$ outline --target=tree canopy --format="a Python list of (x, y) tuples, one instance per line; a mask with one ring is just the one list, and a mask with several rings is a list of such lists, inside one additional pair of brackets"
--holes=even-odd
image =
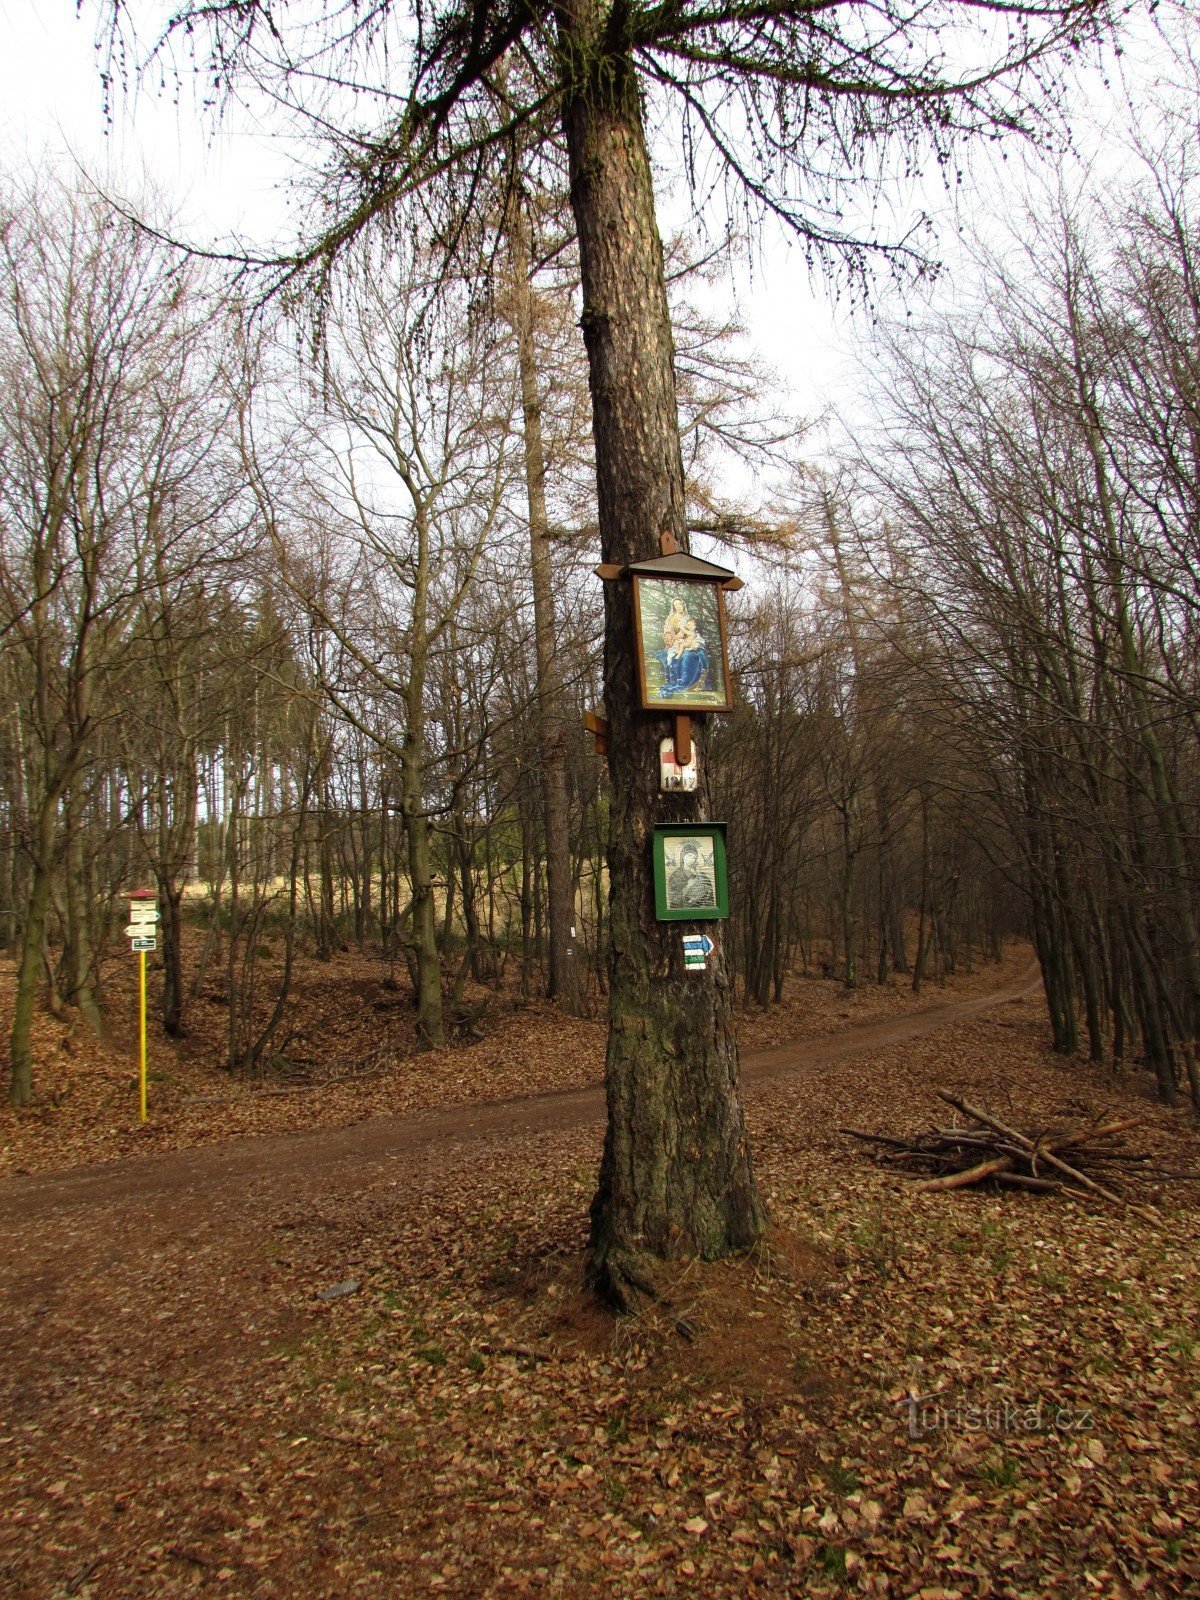
[(326, 0), (312, 8), (254, 0), (193, 0), (172, 8), (154, 30), (126, 0), (103, 0), (108, 86), (135, 73), (197, 74), (210, 105), (245, 94), (259, 109), (267, 99), (312, 141), (304, 181), (317, 201), (291, 245), (276, 251), (251, 250), (237, 256), (283, 280), (326, 275), (333, 260), (373, 222), (389, 220), (406, 196), (434, 205), (448, 240), (464, 225), (490, 184), (511, 182), (513, 147), (562, 166), (561, 109), (565, 97), (612, 81), (614, 63), (630, 63), (655, 115), (668, 125), (700, 206), (719, 192), (733, 209), (776, 218), (820, 258), (861, 270), (873, 255), (920, 268), (914, 225), (890, 232), (875, 229), (863, 201), (889, 170), (911, 175), (930, 161), (957, 178), (956, 148), (965, 135), (1046, 137), (1060, 123), (1062, 65), (1105, 37), (1129, 8), (1088, 0), (911, 0), (722, 3), (505, 0), (458, 0), (436, 5)]

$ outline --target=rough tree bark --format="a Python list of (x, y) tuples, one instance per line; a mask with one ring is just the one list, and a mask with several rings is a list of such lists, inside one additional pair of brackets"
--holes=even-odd
[[(591, 1208), (590, 1279), (600, 1291), (626, 1307), (654, 1288), (653, 1261), (692, 1254), (713, 1258), (752, 1243), (766, 1220), (751, 1165), (740, 1097), (737, 1048), (730, 1024), (731, 993), (723, 951), (704, 974), (684, 972), (679, 926), (655, 920), (651, 844), (654, 820), (702, 820), (708, 813), (707, 782), (694, 795), (659, 795), (656, 750), (670, 723), (639, 710), (631, 585), (605, 583), (605, 689), (612, 798), (608, 850), (611, 890), (608, 952), (609, 1034), (606, 1062), (608, 1122), (599, 1186)], [(570, 0), (559, 12), (559, 35), (566, 68), (564, 119), (582, 271), (584, 336), (589, 361), (602, 560), (621, 564), (655, 555), (664, 528), (686, 549), (684, 490), (674, 375), (674, 353), (641, 104), (629, 46), (613, 33), (621, 16), (601, 0)], [(704, 772), (704, 734), (698, 730), (696, 744)]]

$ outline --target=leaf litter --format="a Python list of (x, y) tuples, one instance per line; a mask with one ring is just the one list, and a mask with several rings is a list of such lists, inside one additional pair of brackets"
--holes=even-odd
[[(939, 1090), (1046, 1122), (1138, 1114), (1140, 1141), (1163, 1167), (1193, 1167), (1200, 1141), (1185, 1116), (1159, 1108), (1135, 1080), (1050, 1054), (1039, 1006), (1027, 1000), (931, 1034), (750, 1087), (746, 1104), (773, 1231), (746, 1259), (664, 1271), (660, 1301), (616, 1322), (580, 1290), (581, 1264), (601, 1127), (534, 1130), (318, 1175), (282, 1166), (224, 1176), (214, 1149), (213, 1181), (120, 1206), (42, 1200), (35, 1179), (3, 1205), (6, 1367), (0, 1388), (0, 1578), (18, 1600), (69, 1595), (349, 1596), (354, 1594), (820, 1596), (1182, 1596), (1198, 1592), (1197, 1210), (1179, 1188), (1151, 1193), (1160, 1221), (1018, 1192), (921, 1195), (868, 1159), (849, 1159), (838, 1126), (917, 1135)], [(577, 1025), (545, 1016), (556, 1049)], [(358, 1293), (322, 1301), (322, 1289), (358, 1280)]]
[[(136, 967), (124, 951), (105, 970), (113, 1039), (104, 1046), (78, 1024), (39, 1014), (34, 1023), (36, 1103), (19, 1114), (0, 1104), (0, 1171), (27, 1173), (315, 1127), (342, 1126), (374, 1117), (400, 1116), (434, 1108), (585, 1088), (602, 1082), (606, 1028), (597, 1020), (564, 1019), (552, 1005), (522, 1001), (515, 987), (496, 994), (468, 985), (471, 1007), (483, 1006), (480, 1041), (434, 1051), (416, 1051), (414, 1010), (391, 977), (392, 963), (346, 951), (324, 961), (300, 957), (286, 1045), (273, 1070), (256, 1078), (234, 1077), (220, 1068), (228, 1010), (220, 990), (210, 985), (189, 1008), (187, 1037), (171, 1041), (152, 1028), (149, 1055), (149, 1122), (137, 1124)], [(849, 1027), (911, 1013), (937, 1000), (989, 992), (1028, 965), (1028, 949), (1012, 947), (1003, 966), (963, 974), (916, 997), (901, 980), (848, 993), (828, 980), (794, 980), (781, 1005), (739, 1014), (739, 1035), (743, 1052), (762, 1050), (803, 1037), (829, 1037)], [(0, 960), (0, 1012), (11, 1011), (16, 975), (11, 960)]]

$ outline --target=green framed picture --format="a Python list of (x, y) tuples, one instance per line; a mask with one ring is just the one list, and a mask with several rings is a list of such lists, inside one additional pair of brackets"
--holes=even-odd
[(725, 824), (720, 822), (656, 824), (653, 837), (653, 860), (657, 919), (661, 921), (688, 921), (724, 919), (729, 915)]
[(639, 681), (643, 709), (682, 711), (731, 710), (732, 702), (729, 678), (723, 593), (718, 584), (710, 581), (685, 580), (635, 574), (633, 578)]

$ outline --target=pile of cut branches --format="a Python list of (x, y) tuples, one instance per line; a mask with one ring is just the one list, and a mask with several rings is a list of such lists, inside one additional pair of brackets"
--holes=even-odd
[(1133, 1211), (1149, 1220), (1158, 1220), (1149, 1208), (1137, 1204), (1113, 1185), (1114, 1178), (1191, 1179), (1200, 1174), (1168, 1172), (1151, 1167), (1149, 1155), (1128, 1152), (1120, 1147), (1120, 1137), (1144, 1119), (1133, 1117), (1110, 1118), (1079, 1127), (1022, 1131), (950, 1094), (939, 1092), (939, 1097), (971, 1122), (965, 1125), (941, 1126), (908, 1139), (847, 1128), (838, 1131), (880, 1147), (883, 1162), (927, 1175), (913, 1187), (925, 1192), (958, 1189), (989, 1181), (1039, 1193), (1062, 1193), (1078, 1199), (1083, 1194)]

